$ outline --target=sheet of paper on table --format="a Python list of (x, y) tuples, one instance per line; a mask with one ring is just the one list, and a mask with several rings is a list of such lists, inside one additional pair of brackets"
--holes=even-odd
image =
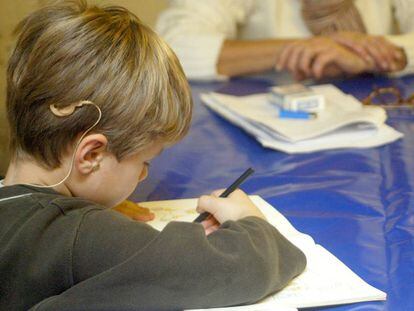
[[(365, 301), (386, 300), (386, 294), (370, 285), (363, 280), (332, 254), (320, 245), (316, 244), (310, 236), (297, 231), (283, 215), (259, 196), (250, 196), (254, 203), (259, 207), (270, 223), (274, 226), (287, 238), (304, 252), (307, 258), (307, 266), (304, 272), (296, 278), (283, 290), (254, 305), (213, 309), (208, 310), (239, 311), (248, 310), (263, 311), (270, 310), (289, 311), (299, 308), (334, 305)], [(155, 219), (148, 223), (159, 230), (163, 229), (169, 221), (179, 221), (192, 222), (198, 214), (195, 210), (197, 199), (183, 199), (177, 200), (145, 202), (139, 203), (141, 206), (149, 208), (155, 213)]]
[(332, 85), (320, 85), (311, 87), (317, 92), (324, 95), (326, 102), (326, 109), (318, 113), (318, 117), (311, 120), (285, 119), (278, 117), (278, 110), (269, 100), (269, 93), (258, 94), (245, 96), (235, 96), (216, 93), (208, 93), (201, 96), (202, 102), (214, 111), (232, 123), (240, 127), (253, 136), (265, 147), (271, 148), (289, 153), (301, 153), (321, 150), (343, 148), (366, 148), (380, 146), (395, 141), (404, 135), (385, 124), (386, 118), (385, 110), (380, 107), (367, 107), (352, 96), (344, 93)]

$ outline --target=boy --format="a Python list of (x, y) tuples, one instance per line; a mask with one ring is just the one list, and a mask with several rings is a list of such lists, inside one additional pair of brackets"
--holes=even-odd
[(191, 94), (182, 70), (174, 54), (163, 41), (128, 11), (119, 7), (88, 7), (84, 1), (69, 1), (41, 9), (28, 17), (18, 26), (19, 37), (8, 67), (7, 109), (10, 126), (12, 158), (0, 195), (0, 309), (5, 310), (101, 310), (170, 310), (233, 305), (254, 302), (281, 288), (304, 269), (305, 256), (264, 220), (263, 216), (243, 192), (237, 191), (225, 199), (209, 196), (200, 197), (198, 212), (208, 211), (216, 217), (202, 224), (171, 222), (161, 233), (142, 222), (135, 222), (104, 207), (112, 207), (126, 198), (147, 175), (148, 162), (166, 147), (182, 138), (188, 130), (192, 108)]

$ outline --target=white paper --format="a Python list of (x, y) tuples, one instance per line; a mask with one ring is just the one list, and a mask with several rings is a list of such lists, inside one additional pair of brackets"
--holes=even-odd
[(366, 148), (380, 146), (395, 141), (404, 135), (385, 124), (386, 116), (384, 109), (377, 107), (366, 107), (353, 97), (345, 94), (330, 84), (312, 87), (318, 92), (324, 94), (326, 101), (326, 109), (318, 114), (318, 118), (311, 120), (280, 119), (276, 108), (267, 101), (268, 93), (240, 97), (215, 93), (202, 94), (202, 101), (209, 107), (235, 125), (239, 126), (252, 135), (265, 147), (279, 150), (289, 153), (299, 153), (341, 148)]
[(268, 139), (265, 137), (257, 137), (257, 140), (265, 147), (278, 150), (281, 150), (287, 153), (304, 153), (324, 150), (344, 148), (372, 148), (390, 143), (404, 136), (402, 134), (386, 124), (381, 124), (377, 129), (371, 129), (361, 130), (356, 132), (347, 128), (345, 129), (338, 130), (333, 133), (316, 138), (298, 142), (294, 144), (284, 142), (273, 139)]
[(203, 311), (207, 310), (214, 311), (297, 311), (297, 309), (292, 307), (282, 306), (274, 306), (276, 305), (262, 303), (262, 304), (249, 305), (245, 306), (227, 307), (220, 308), (200, 309), (192, 309), (190, 310), (193, 311)]
[[(274, 310), (287, 311), (299, 308), (323, 306), (365, 301), (386, 300), (386, 294), (365, 282), (332, 254), (321, 246), (316, 244), (310, 236), (302, 233), (295, 229), (286, 218), (259, 196), (250, 196), (254, 203), (259, 207), (270, 223), (278, 229), (283, 235), (304, 252), (307, 258), (307, 266), (304, 272), (292, 281), (289, 285), (279, 292), (254, 305), (237, 307), (213, 309), (207, 310), (229, 310), (240, 311), (244, 310), (257, 311)], [(145, 202), (139, 204), (152, 210), (155, 214), (155, 220), (148, 223), (160, 230), (171, 220), (182, 221), (193, 221), (198, 215), (195, 210), (197, 199), (185, 199), (180, 200)]]

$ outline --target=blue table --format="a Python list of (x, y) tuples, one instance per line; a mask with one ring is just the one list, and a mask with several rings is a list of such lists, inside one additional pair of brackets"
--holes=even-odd
[[(313, 310), (414, 310), (414, 114), (394, 110), (389, 115), (388, 124), (405, 134), (404, 139), (382, 147), (370, 149), (350, 149), (326, 151), (300, 155), (289, 155), (261, 147), (256, 140), (207, 109), (200, 101), (199, 93), (213, 90), (238, 95), (265, 92), (270, 85), (287, 83), (287, 79), (271, 76), (240, 78), (225, 82), (205, 83), (192, 83), (195, 103), (193, 123), (189, 134), (182, 142), (167, 150), (152, 163), (150, 175), (130, 198), (139, 201), (197, 197), (203, 194), (228, 185), (248, 167), (253, 167), (257, 172), (241, 186), (247, 193), (260, 195), (288, 218), (297, 229), (312, 236), (316, 242), (329, 250), (367, 282), (388, 293), (388, 301), (352, 304)], [(353, 79), (333, 82), (341, 89), (361, 99), (368, 95), (373, 86), (397, 85), (408, 95), (414, 91), (414, 76), (395, 79), (362, 76)]]

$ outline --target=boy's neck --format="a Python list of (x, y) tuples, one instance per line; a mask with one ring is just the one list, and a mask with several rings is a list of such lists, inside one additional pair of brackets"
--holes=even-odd
[[(63, 179), (66, 174), (64, 168), (50, 169), (45, 168), (40, 165), (34, 161), (25, 159), (26, 160), (15, 160), (15, 159), (10, 162), (5, 178), (3, 182), (5, 186), (15, 185), (20, 184), (35, 186), (44, 186), (56, 184), (58, 182)], [(62, 184), (52, 189), (60, 193), (68, 196), (72, 196), (71, 192), (64, 182)]]

